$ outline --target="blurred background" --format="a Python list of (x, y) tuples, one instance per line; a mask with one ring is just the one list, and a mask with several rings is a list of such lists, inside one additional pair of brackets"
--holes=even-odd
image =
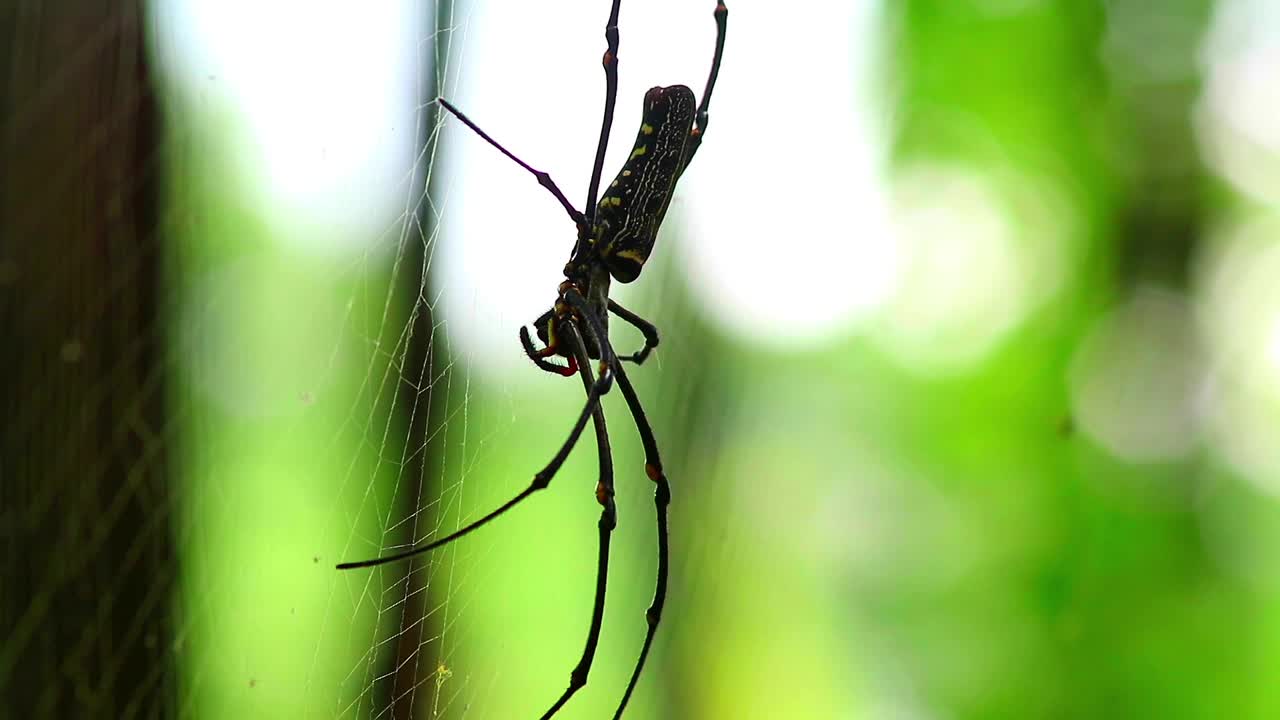
[[(664, 619), (626, 718), (1280, 718), (1280, 188), (1280, 4), (1265, 0), (817, 0), (799, 4), (735, 0), (706, 140), (682, 181), (643, 277), (613, 295), (661, 328), (662, 346), (630, 375), (652, 420), (671, 484), (672, 579)], [(537, 372), (522, 354), (516, 333), (551, 304), (575, 231), (549, 193), (432, 102), (443, 93), (530, 165), (549, 171), (575, 204), (583, 202), (602, 112), (605, 0), (345, 3), (223, 0), (21, 2), (0, 7), (0, 524), (0, 717), (536, 718), (560, 695), (583, 648), (595, 580), (596, 460), (590, 431), (549, 488), (487, 528), (431, 555), (369, 571), (333, 568), (443, 536), (521, 491), (560, 445), (583, 401), (580, 382)], [(590, 680), (557, 718), (611, 717), (639, 653), (657, 565), (652, 487), (627, 408), (616, 391), (604, 399), (615, 456), (618, 511), (603, 633)], [(715, 38), (714, 0), (626, 0), (620, 14), (620, 90), (606, 180), (626, 159), (648, 86), (705, 83)], [(628, 353), (640, 335), (616, 322), (613, 342)]]

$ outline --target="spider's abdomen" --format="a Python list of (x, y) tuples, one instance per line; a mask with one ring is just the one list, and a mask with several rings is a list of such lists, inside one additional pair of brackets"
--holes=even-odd
[(594, 232), (595, 241), (611, 275), (620, 282), (627, 283), (637, 278), (652, 249), (659, 228), (669, 205), (674, 188), (686, 164), (696, 109), (694, 93), (683, 84), (666, 87), (654, 87), (646, 93), (641, 127), (631, 154), (618, 175), (601, 197), (597, 207)]

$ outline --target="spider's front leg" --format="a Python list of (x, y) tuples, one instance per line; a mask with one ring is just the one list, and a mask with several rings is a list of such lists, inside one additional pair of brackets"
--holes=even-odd
[(702, 100), (697, 110), (695, 126), (691, 132), (691, 145), (684, 163), (686, 167), (700, 146), (709, 123), (709, 104), (719, 73), (727, 28), (727, 20), (728, 12), (723, 0), (719, 0), (713, 15), (717, 26), (717, 36), (711, 69), (704, 90)]

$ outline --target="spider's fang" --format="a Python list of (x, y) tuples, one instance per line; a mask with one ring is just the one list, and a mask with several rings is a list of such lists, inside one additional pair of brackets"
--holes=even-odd
[(579, 368), (577, 360), (575, 356), (568, 356), (568, 364), (559, 371), (566, 377), (571, 377), (578, 373)]

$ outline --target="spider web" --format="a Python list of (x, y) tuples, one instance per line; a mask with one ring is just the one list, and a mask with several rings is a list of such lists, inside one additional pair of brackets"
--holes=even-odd
[[(31, 91), (6, 110), (9, 148), (30, 141), (79, 86), (103, 82), (75, 77), (149, 47), (163, 146), (143, 151), (143, 171), (114, 181), (126, 199), (163, 180), (162, 204), (139, 228), (157, 268), (127, 263), (53, 348), (60, 364), (15, 398), (5, 462), (15, 473), (4, 517), (10, 562), (0, 685), (35, 717), (533, 717), (561, 693), (584, 642), (595, 577), (595, 460), (590, 430), (547, 492), (454, 546), (381, 569), (336, 572), (334, 563), (386, 554), (448, 533), (520, 492), (563, 440), (583, 399), (578, 381), (539, 374), (522, 355), (515, 332), (548, 306), (573, 235), (560, 207), (521, 171), (439, 112), (431, 98), (444, 93), (510, 147), (552, 174), (580, 205), (598, 134), (605, 2), (546, 8), (451, 2), (414, 8), (403, 26), (324, 19), (325, 12), (256, 4), (215, 13), (199, 5), (156, 2), (144, 16), (106, 13), (72, 53), (36, 70), (15, 45), (12, 78), (31, 71)], [(652, 493), (623, 403), (608, 398), (622, 524), (614, 536), (609, 604), (591, 682), (559, 715), (570, 719), (612, 713), (638, 652), (653, 578)], [(711, 14), (634, 6), (624, 11), (625, 56), (614, 137), (604, 172), (622, 164), (643, 88), (679, 78), (696, 85), (705, 63)], [(27, 438), (64, 436), (40, 395), (64, 381), (56, 373), (102, 355), (106, 371), (88, 375), (87, 396), (120, 398), (101, 411), (109, 443), (56, 463), (67, 484), (48, 484)], [(157, 286), (152, 319), (120, 331), (125, 354), (95, 340), (95, 328), (134, 287)], [(145, 115), (130, 96), (103, 111), (112, 120), (98, 140), (82, 129), (69, 156), (96, 163), (95, 147), (123, 145)], [(0, 255), (0, 280), (34, 305), (6, 317), (34, 316), (53, 284), (32, 289), (26, 257)], [(361, 126), (374, 105), (397, 92), (407, 98), (402, 114)], [(318, 36), (330, 44), (311, 57), (283, 39), (291, 34)], [(655, 62), (662, 40), (698, 47), (696, 62), (677, 55)], [(677, 296), (655, 264), (645, 281), (678, 311)], [(362, 33), (403, 49), (366, 53), (354, 38)], [(627, 716), (643, 717), (652, 700), (642, 683)], [(677, 17), (697, 41), (652, 27)], [(23, 527), (74, 528), (51, 540)], [(235, 39), (234, 51), (209, 45), (219, 32)], [(266, 48), (282, 56), (277, 67), (250, 52)], [(663, 349), (645, 368), (660, 367), (679, 350)], [(41, 542), (50, 544), (45, 559), (22, 559)], [(639, 335), (623, 329), (615, 342), (639, 346)], [(400, 157), (390, 164), (360, 163), (365, 155)], [(326, 52), (348, 53), (341, 64), (316, 60)], [(679, 341), (684, 332), (668, 323), (665, 337)], [(78, 185), (54, 200), (69, 207)], [(147, 401), (163, 406), (148, 415), (135, 407)], [(136, 661), (144, 680), (126, 681)], [(647, 315), (644, 301), (619, 297)]]
[[(573, 234), (560, 208), (522, 172), (454, 121), (438, 119), (419, 165), (429, 166), (424, 214), (406, 206), (405, 216), (425, 214), (422, 287), (394, 347), (408, 347), (412, 335), (428, 343), (421, 359), (392, 360), (395, 391), (413, 397), (403, 438), (387, 433), (378, 456), (395, 447), (389, 496), (377, 471), (368, 475), (357, 511), (374, 511), (374, 533), (354, 531), (343, 559), (375, 556), (433, 539), (474, 519), (521, 491), (562, 440), (583, 399), (577, 382), (531, 371), (515, 340), (515, 331), (546, 307)], [(462, 542), (405, 564), (341, 577), (336, 592), (377, 615), (377, 624), (343, 683), (359, 692), (339, 710), (344, 717), (391, 717), (410, 707), (429, 717), (533, 717), (559, 695), (582, 649), (595, 579), (595, 459), (588, 434), (548, 490)], [(439, 41), (453, 50), (437, 52), (436, 86), (505, 144), (552, 174), (572, 199), (582, 194), (594, 153), (602, 80), (598, 62), (607, 3), (581, 3), (554, 9), (477, 3), (457, 7)], [(652, 584), (652, 519), (633, 512), (637, 507), (651, 513), (650, 485), (632, 481), (643, 462), (621, 402), (610, 400), (620, 506), (633, 513), (614, 536), (606, 628), (589, 684), (561, 713), (562, 717), (596, 717), (611, 712), (628, 678), (644, 629), (642, 618)], [(623, 73), (618, 115), (628, 118), (651, 79)], [(619, 166), (629, 147), (629, 123), (618, 123), (605, 169)], [(705, 6), (697, 16), (651, 9), (654, 18), (695, 17), (704, 35), (710, 25)], [(627, 27), (633, 45), (660, 34), (635, 22)], [(632, 702), (631, 717), (643, 717), (650, 701), (642, 690)], [(655, 62), (651, 73), (672, 71)], [(620, 342), (640, 342), (623, 331)], [(537, 120), (522, 111), (537, 108)]]
[[(442, 536), (521, 491), (561, 441), (582, 400), (578, 382), (536, 372), (521, 354), (514, 331), (547, 307), (572, 235), (561, 210), (531, 179), (429, 102), (441, 92), (581, 202), (599, 123), (601, 29), (608, 3), (449, 3), (440, 8), (369, 2), (343, 16), (328, 5), (251, 2), (53, 3), (0, 3), (0, 517), (0, 717), (533, 718), (558, 697), (583, 647), (595, 574), (595, 456), (579, 447), (547, 492), (450, 548), (381, 569), (337, 572), (333, 563), (376, 556)], [(662, 328), (661, 354), (633, 374), (672, 476), (672, 587), (662, 627), (626, 717), (835, 717), (1025, 716), (1066, 702), (1066, 713), (1117, 697), (1113, 667), (1155, 668), (1121, 695), (1125, 706), (1209, 708), (1269, 696), (1266, 674), (1214, 672), (1259, 633), (1237, 620), (1274, 586), (1270, 395), (1226, 396), (1218, 458), (1257, 474), (1258, 488), (1177, 462), (1145, 470), (1120, 466), (1077, 440), (1096, 430), (1086, 412), (1054, 417), (1071, 390), (1048, 378), (1115, 289), (1092, 275), (1126, 252), (1087, 239), (1129, 232), (1103, 217), (1117, 187), (1074, 192), (1077, 160), (1096, 178), (1115, 177), (1095, 136), (1059, 124), (1083, 99), (1101, 101), (1158, 66), (1194, 67), (1193, 33), (1128, 12), (1131, 30), (1043, 3), (958, 4), (944, 13), (897, 11), (908, 110), (899, 147), (922, 164), (895, 179), (926, 242), (877, 256), (885, 240), (871, 214), (828, 211), (863, 204), (878, 182), (853, 150), (843, 67), (856, 47), (848, 4), (830, 0), (782, 14), (738, 13), (716, 101), (717, 128), (682, 183), (641, 284), (617, 289), (619, 300)], [(625, 410), (615, 392), (604, 401), (613, 437), (619, 512), (601, 645), (589, 683), (557, 717), (609, 718), (635, 661), (654, 576), (652, 498)], [(708, 0), (624, 1), (617, 124), (604, 175), (620, 165), (645, 87), (701, 80), (712, 36)], [(1148, 408), (1105, 411), (1115, 425), (1196, 439), (1203, 406), (1196, 374), (1166, 358), (1202, 362), (1189, 299), (1139, 293), (1132, 307), (1162, 336), (1154, 344), (1125, 331), (1176, 382)], [(742, 352), (700, 323), (698, 312), (737, 311), (739, 332), (771, 340), (818, 337), (895, 294), (910, 300), (880, 316), (894, 330), (803, 357)], [(1236, 86), (1271, 66), (1254, 47), (1246, 63), (1217, 59), (1202, 120), (1216, 143), (1241, 143)], [(1065, 261), (1080, 282), (1067, 307), (1014, 319), (994, 277), (1039, 278)], [(1210, 289), (1213, 356), (1238, 347), (1236, 307), (1270, 308), (1266, 287), (1231, 281)], [(1232, 230), (1222, 267), (1259, 267), (1267, 220)], [(688, 197), (718, 224), (677, 243)], [(986, 169), (985, 153), (1025, 143), (1027, 159)], [(1146, 497), (1148, 490), (1193, 476), (1204, 492)], [(1182, 46), (1152, 66), (1147, 29)], [(996, 353), (967, 377), (935, 358), (979, 362), (973, 347)], [(852, 285), (869, 291), (839, 306), (814, 293)], [(1216, 146), (1212, 161), (1256, 173), (1229, 146)], [(837, 318), (797, 327), (795, 297), (806, 314), (836, 308)], [(1184, 116), (1182, 89), (1151, 107)], [(971, 73), (973, 51), (1010, 72)], [(640, 339), (616, 323), (612, 339), (625, 352)], [(1070, 252), (1020, 253), (1017, 237)], [(714, 166), (717, 193), (698, 194), (699, 175)], [(693, 302), (670, 265), (696, 276)], [(1022, 231), (987, 220), (1010, 213)], [(911, 283), (875, 282), (877, 269)], [(222, 37), (218, 64), (204, 43)], [(1023, 65), (1029, 46), (1050, 55)]]

